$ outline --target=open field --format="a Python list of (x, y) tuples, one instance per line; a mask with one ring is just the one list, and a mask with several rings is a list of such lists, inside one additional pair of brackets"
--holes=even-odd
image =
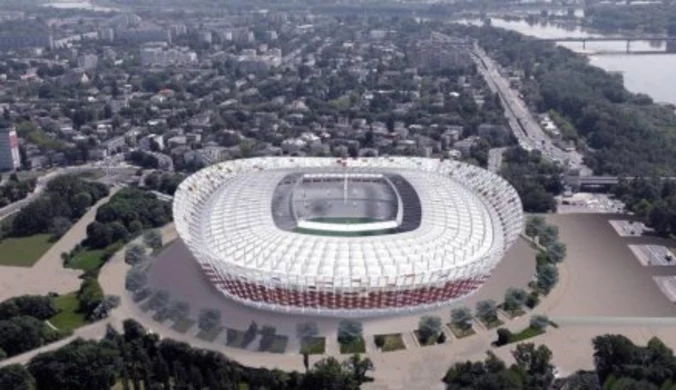
[(86, 319), (84, 314), (78, 312), (80, 302), (77, 297), (77, 291), (57, 297), (55, 300), (56, 305), (60, 312), (53, 317), (49, 319), (50, 323), (59, 329), (73, 330), (86, 324)]
[(634, 317), (670, 317), (676, 315), (676, 308), (660, 290), (654, 281), (653, 276), (676, 275), (676, 267), (643, 267), (629, 248), (629, 244), (638, 245), (656, 245), (673, 246), (669, 240), (652, 237), (621, 237), (608, 221), (620, 219), (618, 216), (609, 214), (560, 214), (547, 216), (547, 220), (559, 227), (562, 241), (567, 244), (567, 257), (561, 267), (566, 267), (570, 276), (568, 285), (555, 287), (565, 290), (555, 306), (548, 313), (550, 317), (585, 316)]
[(47, 234), (38, 234), (33, 236), (23, 237), (10, 237), (0, 241), (0, 265), (5, 266), (9, 266), (32, 267), (41, 257), (52, 246), (51, 235)]

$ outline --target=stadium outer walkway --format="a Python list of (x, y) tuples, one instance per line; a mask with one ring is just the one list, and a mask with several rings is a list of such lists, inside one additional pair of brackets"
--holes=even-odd
[[(426, 347), (411, 345), (405, 350), (386, 353), (371, 351), (364, 355), (372, 359), (376, 369), (372, 374), (376, 382), (364, 384), (363, 389), (427, 389), (444, 388), (441, 379), (450, 366), (459, 361), (484, 359), (486, 350), (491, 350), (499, 357), (511, 363), (513, 345), (494, 349), (490, 344), (496, 337), (496, 332), (477, 328), (477, 335), (441, 345)], [(41, 348), (0, 362), (0, 366), (16, 363), (26, 363), (38, 353), (56, 349), (79, 337), (87, 339), (98, 339), (104, 336), (108, 323), (119, 329), (126, 318), (134, 318), (144, 326), (163, 337), (170, 338), (188, 343), (195, 347), (217, 351), (247, 366), (303, 371), (302, 356), (293, 354), (278, 354), (255, 352), (233, 348), (200, 340), (189, 334), (181, 334), (155, 322), (132, 302), (124, 289), (124, 280), (128, 267), (124, 262), (123, 251), (119, 251), (103, 268), (100, 275), (100, 281), (107, 294), (120, 295), (122, 302), (109, 319), (78, 329), (73, 336)], [(656, 322), (652, 320), (611, 323), (599, 318), (594, 321), (579, 323), (561, 318), (561, 327), (557, 329), (550, 328), (547, 333), (531, 340), (537, 344), (545, 344), (554, 352), (554, 363), (565, 375), (580, 369), (593, 368), (591, 339), (597, 335), (607, 333), (621, 333), (638, 343), (645, 343), (651, 336), (658, 336), (668, 345), (676, 345), (676, 335), (670, 322)], [(565, 263), (560, 266), (560, 285), (531, 314), (546, 313), (562, 301), (570, 285), (569, 267)], [(505, 324), (507, 328), (517, 331), (527, 326), (530, 316), (526, 315)], [(168, 242), (177, 237), (172, 224), (163, 229), (164, 242)], [(310, 356), (311, 364), (325, 356)], [(344, 359), (348, 355), (339, 355), (338, 359)]]

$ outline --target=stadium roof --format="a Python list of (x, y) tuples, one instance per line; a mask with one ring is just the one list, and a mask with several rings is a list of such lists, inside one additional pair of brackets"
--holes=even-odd
[[(521, 225), (521, 204), (513, 189), (497, 176), (487, 171), (461, 163), (417, 158), (375, 158), (339, 161), (333, 158), (259, 158), (226, 162), (200, 171), (181, 184), (174, 206), (179, 234), (200, 257), (215, 262), (260, 281), (271, 278), (275, 281), (305, 285), (326, 281), (334, 286), (353, 287), (360, 283), (354, 281), (367, 278), (374, 287), (394, 278), (404, 284), (431, 283), (444, 280), (453, 268), (492, 268), (496, 264), (484, 264), (485, 259), (493, 259), (516, 238)], [(330, 172), (337, 170), (356, 172), (394, 172), (406, 179), (415, 189), (422, 205), (422, 218), (420, 226), (412, 231), (388, 235), (361, 237), (337, 237), (296, 233), (279, 229), (273, 220), (271, 202), (277, 184), (291, 172)], [(511, 207), (518, 210), (517, 214), (507, 210), (517, 218), (510, 226), (505, 226), (505, 212), (499, 207)], [(486, 194), (478, 194), (476, 186), (486, 181)], [(489, 199), (500, 199), (503, 205), (493, 204)]]

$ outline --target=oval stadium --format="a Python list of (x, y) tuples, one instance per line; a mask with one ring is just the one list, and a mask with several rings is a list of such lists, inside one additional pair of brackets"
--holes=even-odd
[(173, 210), (178, 234), (194, 255), (207, 278), (227, 297), (246, 305), (268, 310), (340, 317), (365, 317), (429, 309), (451, 303), (472, 293), (481, 287), (522, 229), (523, 218), (521, 202), (515, 190), (502, 178), (481, 168), (460, 162), (426, 158), (394, 157), (348, 159), (301, 157), (264, 157), (230, 161), (207, 167), (187, 178), (175, 192)]

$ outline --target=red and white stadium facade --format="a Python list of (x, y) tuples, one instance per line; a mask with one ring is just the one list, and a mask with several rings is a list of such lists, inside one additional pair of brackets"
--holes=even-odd
[[(523, 222), (522, 204), (515, 190), (502, 178), (481, 168), (455, 161), (406, 157), (363, 158), (346, 160), (331, 158), (264, 157), (229, 161), (208, 167), (188, 177), (175, 192), (173, 210), (178, 234), (191, 250), (207, 277), (226, 297), (256, 308), (287, 312), (340, 317), (366, 317), (429, 309), (451, 303), (472, 293), (488, 280), (494, 268), (519, 235)], [(271, 202), (277, 185), (289, 173), (308, 172), (390, 172), (399, 175), (409, 182), (416, 191), (422, 210), (420, 225), (412, 231), (382, 235), (346, 237), (299, 233), (280, 229), (273, 220)]]

